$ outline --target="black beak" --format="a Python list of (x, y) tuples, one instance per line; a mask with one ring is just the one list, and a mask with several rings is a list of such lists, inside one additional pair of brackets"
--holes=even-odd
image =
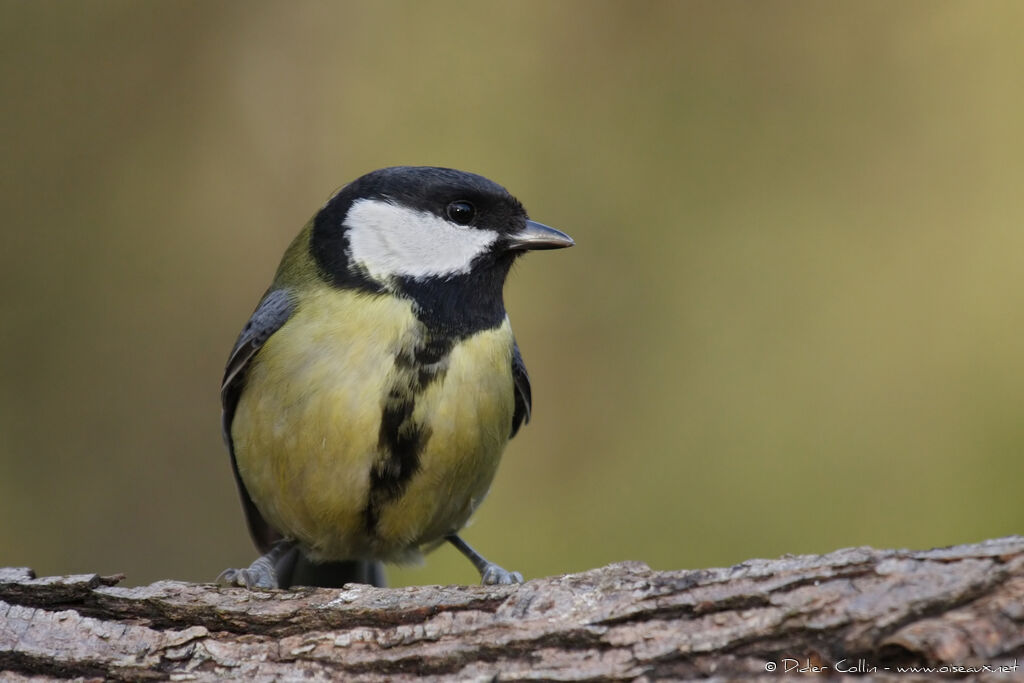
[(553, 228), (531, 220), (526, 220), (524, 229), (509, 236), (508, 243), (508, 248), (512, 250), (542, 250), (564, 248), (574, 246), (574, 240), (566, 234)]

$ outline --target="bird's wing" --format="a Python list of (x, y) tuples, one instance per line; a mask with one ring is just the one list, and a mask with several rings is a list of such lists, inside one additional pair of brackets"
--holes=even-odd
[(510, 438), (514, 437), (523, 423), (529, 423), (531, 413), (532, 399), (530, 381), (518, 344), (514, 341), (512, 361), (512, 373), (514, 384), (515, 404)]
[(250, 362), (270, 336), (286, 322), (294, 310), (294, 305), (287, 290), (270, 290), (264, 297), (244, 327), (231, 353), (226, 367), (221, 389), (223, 437), (229, 449), (233, 470), (251, 535), (260, 552), (265, 553), (282, 536), (265, 521), (250, 497), (239, 475), (231, 435), (231, 427), (236, 408), (245, 382), (246, 372)]

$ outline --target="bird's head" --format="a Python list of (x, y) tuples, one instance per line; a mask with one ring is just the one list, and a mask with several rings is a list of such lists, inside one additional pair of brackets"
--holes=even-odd
[(505, 188), (481, 176), (452, 169), (432, 167), (392, 167), (370, 172), (344, 187), (327, 202), (314, 219), (310, 248), (319, 268), (336, 286), (409, 297), (417, 304), (417, 311), (425, 321), (464, 331), (489, 326), (503, 319), (502, 286), (515, 257), (529, 250), (565, 248), (575, 244), (569, 235), (529, 219), (522, 205)]
[(314, 221), (313, 249), (320, 266), (336, 280), (365, 279), (388, 290), (406, 281), (450, 280), (485, 271), (499, 271), (503, 278), (515, 257), (527, 250), (560, 248), (574, 245), (573, 240), (560, 231), (529, 220), (523, 206), (505, 188), (481, 176), (452, 169), (429, 167), (391, 167), (368, 173), (343, 188), (326, 203)]

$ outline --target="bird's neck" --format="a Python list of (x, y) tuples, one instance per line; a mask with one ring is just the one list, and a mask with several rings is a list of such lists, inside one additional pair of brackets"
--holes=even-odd
[(511, 262), (506, 264), (498, 264), (494, 267), (455, 276), (448, 279), (433, 278), (423, 279), (398, 279), (397, 286), (399, 293), (410, 298), (414, 303), (414, 309), (418, 318), (432, 333), (458, 338), (464, 338), (481, 331), (498, 328), (506, 318), (502, 290)]

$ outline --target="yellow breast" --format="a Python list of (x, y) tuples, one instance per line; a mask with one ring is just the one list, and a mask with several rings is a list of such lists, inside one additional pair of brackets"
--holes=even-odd
[(231, 427), (238, 471), (253, 501), (271, 526), (302, 543), (316, 559), (370, 558), (400, 560), (461, 527), (488, 490), (509, 434), (514, 406), (511, 370), (512, 336), (508, 323), (456, 343), (448, 355), (444, 372), (416, 396), (411, 418), (428, 428), (429, 436), (418, 455), (418, 468), (373, 516), (372, 529), (367, 520), (372, 467), (384, 456), (380, 428), (384, 404), (407, 370), (395, 362), (427, 333), (413, 315), (410, 302), (393, 297), (326, 289), (305, 296), (290, 320), (267, 341), (250, 366)]

